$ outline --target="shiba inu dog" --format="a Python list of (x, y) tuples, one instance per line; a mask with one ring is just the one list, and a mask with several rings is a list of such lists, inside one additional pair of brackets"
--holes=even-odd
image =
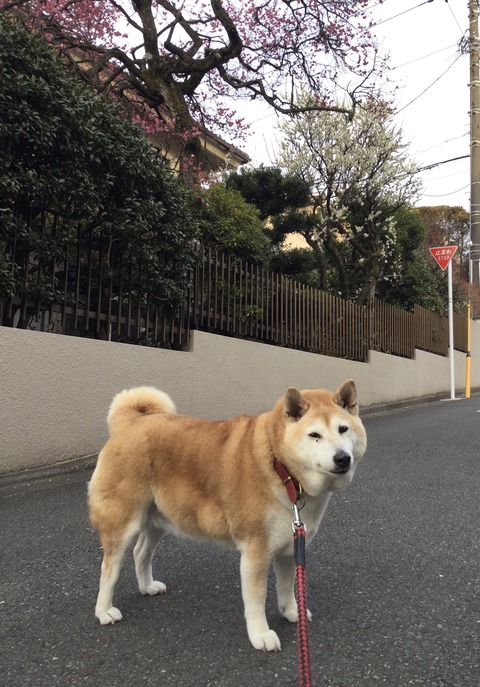
[(277, 634), (268, 627), (265, 610), (268, 571), (272, 562), (275, 570), (278, 605), (281, 614), (291, 622), (297, 622), (297, 607), (294, 592), (295, 565), (293, 555), (291, 482), (302, 496), (302, 519), (307, 529), (307, 543), (315, 535), (332, 492), (348, 485), (366, 448), (366, 433), (358, 414), (356, 389), (353, 380), (346, 380), (335, 393), (321, 389), (300, 391), (291, 386), (270, 411), (254, 417), (245, 415), (222, 421), (212, 421), (176, 414), (175, 405), (168, 395), (151, 387), (141, 387), (122, 391), (113, 399), (108, 416), (110, 437), (100, 454), (89, 487), (90, 520), (98, 532), (103, 550), (100, 584), (95, 613), (101, 624), (112, 624), (122, 619), (122, 613), (113, 606), (113, 593), (126, 550), (134, 544), (135, 567), (140, 593), (149, 595), (164, 594), (166, 586), (152, 577), (152, 558), (156, 545), (165, 532), (175, 532), (198, 538), (207, 537), (234, 547), (240, 552), (241, 585), (248, 636), (255, 649), (277, 652), (281, 647)]

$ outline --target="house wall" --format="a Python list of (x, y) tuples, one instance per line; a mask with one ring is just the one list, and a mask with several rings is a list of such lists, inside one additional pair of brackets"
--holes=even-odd
[[(113, 396), (123, 388), (145, 384), (157, 386), (172, 396), (180, 413), (191, 414), (206, 418), (219, 419), (242, 413), (256, 414), (270, 408), (289, 385), (301, 388), (324, 387), (335, 389), (346, 378), (355, 378), (361, 406), (450, 391), (449, 360), (418, 350), (413, 361), (372, 351), (368, 363), (350, 361), (195, 331), (190, 352), (181, 352), (0, 327), (0, 356), (2, 375), (0, 390), (1, 439), (0, 444), (0, 473), (53, 465), (73, 458), (96, 454), (107, 438), (106, 415)], [(472, 322), (472, 386), (480, 386), (480, 323)], [(465, 355), (455, 351), (455, 375), (458, 394), (464, 393), (465, 373)]]

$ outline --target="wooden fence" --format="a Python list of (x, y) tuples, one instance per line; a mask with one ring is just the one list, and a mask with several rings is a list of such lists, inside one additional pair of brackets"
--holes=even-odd
[[(369, 306), (361, 306), (294, 281), (282, 275), (213, 251), (200, 251), (198, 265), (192, 276), (192, 284), (183, 305), (174, 316), (168, 315), (164, 305), (142, 287), (142, 265), (124, 255), (113, 261), (111, 251), (103, 250), (101, 246), (77, 246), (55, 260), (47, 262), (24, 246), (12, 245), (7, 256), (17, 277), (24, 283), (23, 294), (0, 297), (0, 322), (5, 325), (123, 342), (188, 349), (191, 328), (337, 357), (366, 362), (369, 349), (412, 359), (417, 348), (444, 356), (448, 354), (448, 320), (417, 305), (412, 313), (375, 299)], [(455, 314), (454, 325), (455, 348), (466, 352), (467, 323), (465, 318)], [(45, 296), (45, 284), (51, 282), (51, 297)]]
[[(230, 258), (211, 250), (203, 252), (200, 264), (196, 271), (192, 307), (194, 328), (261, 341), (272, 344), (366, 362), (369, 349), (413, 359), (416, 348), (446, 356), (448, 352), (448, 320), (417, 305), (412, 313), (376, 299), (368, 306), (362, 306), (297, 282), (277, 273)], [(456, 349), (467, 352), (467, 319), (454, 314), (454, 339)]]
[(262, 341), (271, 344), (357, 360), (366, 360), (368, 349), (368, 320), (367, 309), (287, 278), (283, 275), (210, 251), (203, 253), (200, 264), (196, 271), (193, 293), (193, 328)]

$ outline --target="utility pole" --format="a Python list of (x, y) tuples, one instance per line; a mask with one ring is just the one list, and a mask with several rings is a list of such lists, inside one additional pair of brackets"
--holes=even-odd
[(478, 0), (469, 0), (470, 66), (470, 145), (471, 161), (470, 166), (471, 174), (470, 223), (471, 253), (470, 257), (472, 262), (471, 277), (471, 282), (480, 288), (480, 63), (478, 13)]

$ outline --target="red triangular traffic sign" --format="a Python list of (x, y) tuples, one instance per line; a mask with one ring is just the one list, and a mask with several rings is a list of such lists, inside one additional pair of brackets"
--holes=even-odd
[(446, 269), (451, 259), (459, 247), (456, 246), (442, 246), (438, 247), (433, 247), (428, 249), (442, 270)]

